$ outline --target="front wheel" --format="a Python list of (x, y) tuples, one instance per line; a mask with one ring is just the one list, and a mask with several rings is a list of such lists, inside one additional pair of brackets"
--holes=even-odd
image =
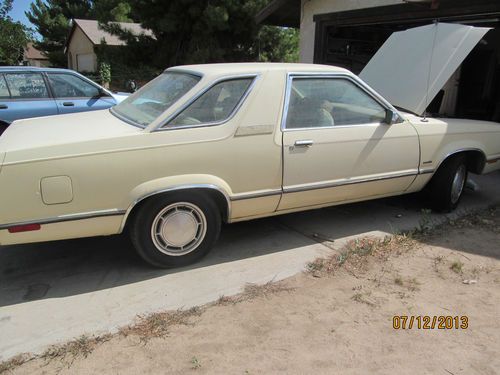
[(465, 186), (468, 174), (465, 155), (458, 155), (443, 162), (439, 169), (433, 177), (430, 183), (429, 189), (434, 208), (440, 211), (449, 212), (456, 208), (462, 196)]
[(164, 268), (184, 266), (195, 262), (208, 253), (215, 243), (219, 235), (221, 226), (221, 217), (220, 212), (214, 202), (202, 194), (194, 193), (189, 195), (183, 194), (165, 195), (152, 198), (147, 201), (140, 207), (138, 212), (133, 216), (130, 228), (131, 239), (139, 255), (151, 265)]

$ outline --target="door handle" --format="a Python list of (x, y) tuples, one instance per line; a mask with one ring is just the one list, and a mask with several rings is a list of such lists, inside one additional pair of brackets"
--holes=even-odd
[(4, 104), (0, 104), (0, 109), (8, 109), (8, 106)]
[(313, 140), (296, 140), (294, 144), (295, 147), (309, 147), (313, 145)]
[(74, 103), (72, 102), (63, 102), (63, 106), (74, 106)]

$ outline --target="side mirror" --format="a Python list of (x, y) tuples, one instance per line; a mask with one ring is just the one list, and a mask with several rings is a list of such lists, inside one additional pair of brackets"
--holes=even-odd
[(394, 123), (396, 119), (396, 115), (394, 111), (390, 109), (387, 109), (386, 112), (384, 122), (385, 123), (389, 125), (390, 125)]

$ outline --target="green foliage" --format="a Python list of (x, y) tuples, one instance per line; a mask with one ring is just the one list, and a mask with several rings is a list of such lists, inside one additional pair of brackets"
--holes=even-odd
[(99, 66), (99, 72), (100, 80), (102, 84), (109, 84), (111, 81), (111, 68), (110, 64), (105, 62), (101, 62)]
[(172, 0), (167, 3), (153, 0), (137, 0), (131, 3), (132, 14), (136, 15), (143, 27), (152, 30), (155, 36), (154, 42), (149, 42), (153, 47), (153, 53), (147, 55), (155, 66), (162, 67), (182, 64), (224, 62), (255, 61), (293, 61), (297, 60), (298, 40), (298, 34), (295, 30), (257, 25), (255, 21), (255, 15), (267, 4), (269, 0)]
[(48, 58), (53, 65), (59, 67), (66, 67), (67, 61), (64, 51), (67, 37), (70, 30), (70, 21), (75, 18), (84, 19), (106, 19), (114, 21), (130, 21), (128, 15), (130, 8), (127, 1), (111, 0), (102, 0), (98, 1), (84, 0), (35, 0), (31, 5), (29, 10), (26, 15), (30, 22), (34, 24), (37, 31), (42, 36), (42, 40), (36, 43), (36, 47), (41, 50), (46, 51)]
[[(298, 60), (298, 31), (294, 29), (257, 25), (254, 17), (270, 0), (171, 0), (167, 1), (147, 0), (35, 0), (27, 15), (43, 38), (36, 47), (47, 52), (52, 63), (57, 66), (66, 66), (66, 58), (63, 53), (71, 18), (97, 19), (105, 30), (120, 37), (127, 43), (127, 47), (119, 48), (103, 45), (95, 47), (99, 61), (110, 63), (113, 81), (118, 71), (124, 75), (134, 74), (130, 79), (139, 79), (136, 75), (148, 76), (169, 66), (184, 64), (251, 61), (277, 61), (292, 62)], [(143, 28), (151, 30), (154, 36), (143, 35), (137, 36), (123, 30), (114, 21), (127, 22), (131, 21), (140, 22)], [(147, 70), (146, 74), (141, 74), (141, 70)]]
[(299, 58), (299, 33), (298, 29), (277, 27), (273, 26), (263, 26), (258, 35), (258, 41), (259, 61), (266, 62), (298, 62)]
[(24, 50), (31, 37), (31, 31), (19, 22), (14, 22), (8, 14), (12, 8), (12, 0), (0, 1), (0, 65), (16, 65), (22, 61)]

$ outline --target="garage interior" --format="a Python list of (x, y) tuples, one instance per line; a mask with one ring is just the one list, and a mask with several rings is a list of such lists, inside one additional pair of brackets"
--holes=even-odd
[[(430, 115), (493, 121), (500, 122), (500, 0), (440, 0), (418, 1), (409, 0), (403, 4), (369, 8), (324, 14), (314, 15), (315, 28), (314, 63), (340, 66), (359, 74), (371, 58), (393, 32), (437, 22), (457, 23), (474, 26), (492, 28), (478, 44), (464, 61), (441, 91), (428, 106), (427, 111)], [(284, 7), (282, 18), (278, 7), (264, 22), (294, 25), (289, 7)]]

